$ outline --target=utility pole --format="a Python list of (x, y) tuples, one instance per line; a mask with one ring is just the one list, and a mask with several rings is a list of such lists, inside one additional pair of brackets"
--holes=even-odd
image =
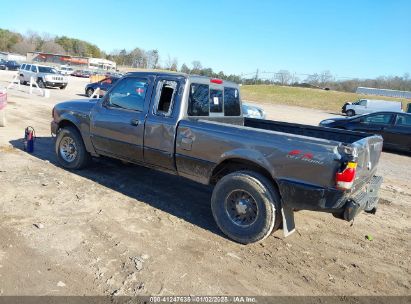
[(257, 68), (255, 77), (255, 81), (254, 84), (256, 85), (258, 80), (259, 74), (259, 69)]

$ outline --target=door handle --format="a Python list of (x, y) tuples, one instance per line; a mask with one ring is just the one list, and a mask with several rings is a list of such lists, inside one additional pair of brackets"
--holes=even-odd
[(130, 122), (131, 125), (134, 126), (138, 126), (140, 122), (138, 119), (132, 119)]

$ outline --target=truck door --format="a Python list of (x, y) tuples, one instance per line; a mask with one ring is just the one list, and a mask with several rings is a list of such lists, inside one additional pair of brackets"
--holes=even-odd
[(90, 125), (91, 140), (96, 151), (102, 154), (135, 162), (139, 162), (143, 161), (143, 145), (144, 123), (151, 96), (153, 78), (135, 77), (129, 76), (121, 79), (96, 105), (91, 112)]
[(145, 127), (144, 144), (144, 162), (169, 170), (175, 170), (174, 153), (175, 139), (179, 113), (185, 79), (183, 76), (161, 76), (156, 79), (154, 95), (147, 118)]
[(411, 151), (411, 115), (401, 114), (397, 114), (395, 120), (394, 124), (390, 125), (385, 128), (386, 137), (389, 137), (390, 142), (393, 148), (402, 149), (406, 150)]

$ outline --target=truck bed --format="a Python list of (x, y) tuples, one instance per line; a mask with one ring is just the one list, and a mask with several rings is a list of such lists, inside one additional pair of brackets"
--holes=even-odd
[(337, 141), (347, 144), (351, 144), (362, 139), (366, 138), (369, 134), (360, 132), (356, 132), (347, 130), (341, 130), (330, 128), (299, 124), (275, 121), (265, 120), (250, 118), (244, 118), (244, 126), (260, 129), (275, 131), (292, 134), (296, 134), (311, 137)]

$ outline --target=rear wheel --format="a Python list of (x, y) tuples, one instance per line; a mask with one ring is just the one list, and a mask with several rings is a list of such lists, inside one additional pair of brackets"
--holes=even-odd
[(55, 146), (55, 150), (57, 157), (59, 163), (64, 167), (68, 169), (80, 169), (85, 167), (89, 162), (91, 158), (90, 154), (87, 151), (80, 133), (74, 127), (65, 127), (59, 130), (57, 137)]
[(243, 244), (247, 244), (263, 240), (281, 226), (280, 199), (279, 194), (268, 179), (262, 175), (258, 173), (250, 171), (239, 171), (230, 174), (224, 177), (219, 181), (214, 189), (212, 196), (211, 205), (214, 218), (217, 224), (224, 234), (235, 241)]
[(355, 116), (355, 111), (353, 110), (347, 110), (346, 114), (348, 115), (346, 116), (352, 117), (350, 116)]
[(86, 91), (86, 95), (89, 97), (91, 97), (93, 94), (94, 90), (92, 88), (88, 88)]

